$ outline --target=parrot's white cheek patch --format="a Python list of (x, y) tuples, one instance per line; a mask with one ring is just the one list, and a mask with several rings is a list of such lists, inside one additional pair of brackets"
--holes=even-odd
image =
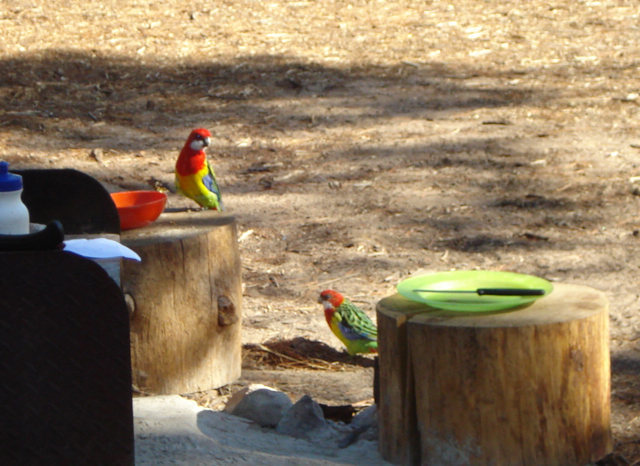
[(331, 310), (333, 307), (331, 303), (327, 301), (323, 301), (323, 303), (322, 303), (325, 310)]
[(200, 151), (204, 146), (203, 142), (199, 140), (195, 140), (191, 142), (190, 147), (195, 151)]

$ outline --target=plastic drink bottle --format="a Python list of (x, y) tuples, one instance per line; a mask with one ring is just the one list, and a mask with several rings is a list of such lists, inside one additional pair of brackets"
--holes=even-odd
[(8, 171), (9, 164), (4, 161), (0, 161), (0, 234), (11, 235), (21, 235), (30, 233), (29, 220), (29, 213), (27, 208), (21, 199), (23, 187), (21, 176)]

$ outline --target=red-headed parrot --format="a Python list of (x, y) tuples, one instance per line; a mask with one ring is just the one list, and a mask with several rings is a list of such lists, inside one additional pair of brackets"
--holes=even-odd
[(365, 313), (338, 292), (333, 290), (325, 290), (320, 295), (319, 301), (323, 306), (327, 323), (332, 331), (345, 345), (349, 354), (354, 355), (358, 353), (377, 353), (377, 329), (375, 325)]
[(199, 128), (192, 131), (184, 145), (177, 160), (175, 170), (175, 182), (178, 192), (193, 200), (203, 207), (223, 211), (223, 206), (221, 196), (214, 172), (206, 158), (205, 149), (210, 143), (211, 134), (207, 129)]

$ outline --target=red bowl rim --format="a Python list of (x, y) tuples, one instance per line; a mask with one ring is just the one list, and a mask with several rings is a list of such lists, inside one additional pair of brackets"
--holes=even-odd
[[(141, 190), (137, 191), (124, 191), (111, 193), (112, 200), (118, 209), (126, 209), (139, 207), (150, 204), (161, 202), (166, 202), (167, 196), (166, 194), (158, 191), (146, 190)], [(118, 203), (129, 199), (133, 198), (132, 203), (122, 204)]]
[[(120, 219), (120, 226), (121, 230), (125, 230), (137, 228), (148, 225), (157, 219), (162, 213), (168, 196), (164, 192), (150, 191), (127, 191), (111, 193), (112, 200), (116, 206)], [(118, 205), (118, 201), (129, 200), (133, 198), (133, 204), (127, 205)], [(150, 209), (154, 214), (148, 215)]]

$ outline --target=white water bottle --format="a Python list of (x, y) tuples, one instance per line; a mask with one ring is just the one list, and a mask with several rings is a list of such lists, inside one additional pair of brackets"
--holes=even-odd
[(8, 171), (9, 164), (4, 161), (0, 161), (0, 234), (17, 235), (27, 234), (30, 232), (29, 223), (29, 213), (21, 198), (23, 187), (21, 176)]

